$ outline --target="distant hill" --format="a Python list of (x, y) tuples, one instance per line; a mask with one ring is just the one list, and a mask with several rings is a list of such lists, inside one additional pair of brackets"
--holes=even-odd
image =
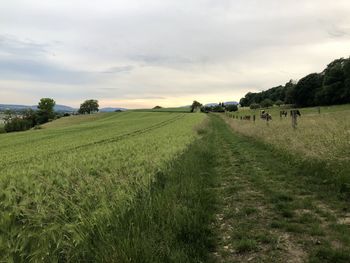
[[(16, 111), (20, 110), (31, 109), (36, 110), (37, 108), (37, 106), (22, 105), (6, 104), (0, 104), (0, 111), (11, 110)], [(60, 112), (74, 112), (78, 110), (76, 109), (68, 106), (62, 105), (56, 105), (54, 108), (55, 111)]]
[(227, 101), (229, 102), (224, 102), (225, 105), (238, 105), (239, 103), (235, 101)]
[(123, 108), (107, 107), (106, 108), (102, 108), (98, 111), (103, 112), (110, 112), (121, 111), (125, 111), (128, 109)]
[(218, 103), (208, 103), (203, 106), (211, 107), (219, 105)]
[(57, 105), (54, 107), (55, 111), (73, 112), (74, 112), (78, 110), (78, 109), (73, 108), (69, 106), (61, 105)]

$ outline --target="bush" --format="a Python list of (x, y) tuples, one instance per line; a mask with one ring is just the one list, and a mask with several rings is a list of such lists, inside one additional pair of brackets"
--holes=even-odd
[(267, 108), (273, 106), (274, 102), (270, 99), (265, 99), (261, 102), (261, 106), (264, 108)]
[(225, 110), (222, 106), (218, 105), (213, 107), (212, 106), (212, 111), (215, 112), (225, 112)]
[(275, 103), (275, 105), (279, 106), (279, 107), (283, 104), (285, 103), (281, 100), (277, 100)]
[(259, 109), (260, 107), (260, 105), (256, 103), (253, 103), (250, 105), (250, 109)]
[(17, 117), (15, 117), (10, 120), (9, 120), (5, 123), (4, 130), (7, 132), (23, 131), (28, 130), (32, 127), (32, 123), (30, 120), (24, 119)]
[(232, 112), (238, 111), (238, 106), (234, 104), (230, 104), (232, 105), (228, 105), (225, 107), (227, 111)]

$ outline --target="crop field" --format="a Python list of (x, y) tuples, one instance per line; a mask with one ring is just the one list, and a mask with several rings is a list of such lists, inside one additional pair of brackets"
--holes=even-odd
[(145, 262), (149, 263), (178, 262), (277, 262), (310, 262), (314, 263), (333, 262), (350, 262), (350, 167), (349, 163), (350, 149), (350, 105), (321, 108), (320, 115), (317, 108), (300, 109), (301, 115), (296, 130), (292, 128), (290, 116), (279, 118), (279, 108), (268, 109), (273, 119), (268, 122), (257, 117), (256, 121), (240, 120), (240, 116), (251, 115), (255, 112), (245, 108), (233, 114), (229, 113), (200, 113), (129, 111), (65, 117), (43, 125), (38, 129), (18, 133), (0, 134), (0, 212), (0, 262)]
[(136, 195), (141, 191), (150, 187), (156, 175), (166, 168), (170, 162), (184, 151), (198, 136), (194, 129), (207, 117), (201, 114), (165, 113), (126, 112), (122, 113), (113, 113), (66, 117), (46, 125), (42, 129), (8, 134), (0, 134), (0, 190), (0, 262), (51, 262), (64, 261), (75, 262), (93, 255), (97, 256), (95, 240), (100, 240), (99, 245), (103, 245), (107, 250), (108, 245), (103, 237), (113, 223), (112, 218), (127, 212)]

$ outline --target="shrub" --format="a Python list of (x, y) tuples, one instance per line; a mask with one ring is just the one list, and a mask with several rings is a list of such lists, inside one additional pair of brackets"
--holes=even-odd
[(273, 106), (274, 102), (270, 99), (265, 99), (261, 102), (261, 106), (264, 108), (267, 108)]
[(280, 107), (284, 102), (281, 100), (277, 100), (275, 103), (275, 105), (276, 105)]
[(253, 102), (250, 106), (250, 109), (259, 109), (260, 108), (260, 104), (254, 103)]
[(212, 106), (212, 111), (215, 112), (225, 112), (225, 110), (222, 106), (218, 105), (217, 105), (213, 107)]
[(32, 127), (32, 123), (30, 120), (24, 119), (17, 117), (15, 117), (5, 123), (4, 130), (7, 132), (23, 131), (28, 130)]
[(237, 105), (233, 104), (229, 105), (228, 105), (225, 107), (227, 111), (232, 112), (238, 111), (238, 109)]

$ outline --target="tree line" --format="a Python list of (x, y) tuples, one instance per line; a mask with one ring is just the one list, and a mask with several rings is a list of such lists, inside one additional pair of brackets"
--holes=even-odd
[[(4, 131), (7, 132), (23, 131), (28, 130), (32, 128), (40, 128), (40, 125), (62, 117), (70, 116), (70, 113), (63, 113), (55, 112), (54, 109), (56, 102), (51, 98), (41, 98), (37, 106), (37, 110), (29, 109), (19, 112), (13, 112), (9, 110), (5, 111), (4, 124)], [(90, 114), (99, 111), (99, 105), (97, 100), (90, 99), (85, 101), (81, 104), (77, 114)]]
[(272, 106), (274, 104), (278, 105), (285, 104), (291, 104), (302, 107), (343, 104), (350, 103), (350, 58), (341, 58), (335, 60), (328, 65), (325, 70), (320, 73), (312, 73), (302, 78), (297, 82), (291, 80), (284, 85), (277, 86), (262, 92), (255, 93), (249, 92), (240, 101), (240, 106), (255, 108)]
[(226, 104), (222, 102), (220, 102), (216, 105), (209, 106), (203, 105), (199, 102), (195, 100), (192, 104), (190, 108), (192, 113), (198, 110), (205, 113), (214, 112), (223, 112), (227, 111), (231, 112), (236, 111), (238, 110), (238, 106), (234, 104)]

